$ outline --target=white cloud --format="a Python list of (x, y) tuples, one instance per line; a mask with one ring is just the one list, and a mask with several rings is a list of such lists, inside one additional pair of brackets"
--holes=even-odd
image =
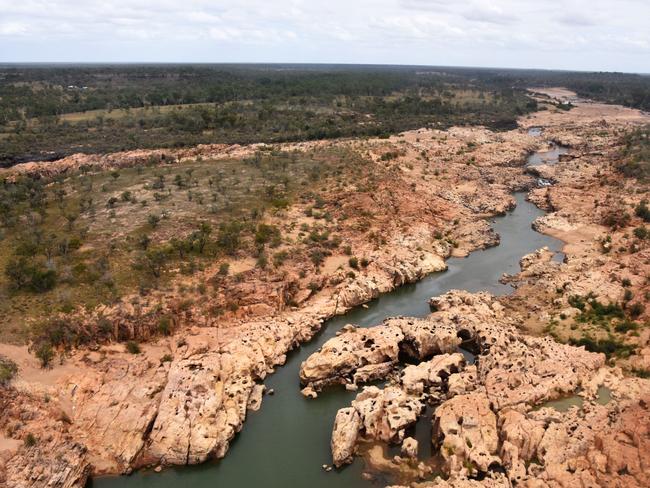
[(646, 22), (650, 15), (650, 2), (645, 0), (439, 0), (329, 0), (325, 2), (304, 0), (0, 0), (0, 61), (184, 61), (353, 62), (417, 64), (459, 64), (562, 68), (631, 70), (650, 72), (650, 31)]
[(28, 25), (20, 22), (6, 22), (4, 23), (0, 23), (0, 36), (9, 36), (24, 35), (28, 33), (29, 30)]

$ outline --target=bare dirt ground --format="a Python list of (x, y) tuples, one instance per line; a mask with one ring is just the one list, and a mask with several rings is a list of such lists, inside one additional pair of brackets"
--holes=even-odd
[(565, 102), (577, 99), (577, 94), (572, 91), (562, 87), (532, 87), (527, 90), (534, 94), (540, 94), (552, 99), (559, 100), (557, 101)]

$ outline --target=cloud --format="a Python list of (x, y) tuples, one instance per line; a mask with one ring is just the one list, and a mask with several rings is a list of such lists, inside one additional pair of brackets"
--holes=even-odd
[(478, 7), (466, 11), (462, 14), (465, 19), (472, 21), (504, 25), (511, 24), (518, 20), (516, 16), (510, 13), (503, 12), (501, 9), (493, 7)]
[(643, 0), (471, 0), (332, 0), (325, 2), (302, 0), (0, 0), (0, 61), (126, 61), (363, 62), (395, 64), (458, 64), (650, 71), (650, 30), (646, 24), (650, 14), (650, 2)]
[(556, 18), (559, 23), (572, 27), (574, 26), (579, 27), (590, 27), (598, 25), (598, 22), (594, 19), (588, 16), (583, 13), (574, 13), (572, 14), (566, 13), (561, 15)]
[(3, 23), (0, 23), (0, 36), (7, 36), (24, 35), (28, 33), (29, 29), (27, 25), (23, 23), (17, 22), (7, 22)]

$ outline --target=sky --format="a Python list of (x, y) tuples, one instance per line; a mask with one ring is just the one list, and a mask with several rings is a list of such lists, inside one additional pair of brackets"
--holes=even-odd
[(386, 64), (536, 68), (637, 72), (650, 73), (650, 0), (248, 0), (0, 0), (0, 62), (261, 62)]

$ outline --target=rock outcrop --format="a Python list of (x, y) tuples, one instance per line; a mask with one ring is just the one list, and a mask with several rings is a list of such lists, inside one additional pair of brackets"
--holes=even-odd
[(380, 378), (385, 378), (397, 362), (399, 353), (403, 353), (416, 360), (423, 360), (437, 354), (441, 354), (455, 351), (461, 342), (454, 327), (448, 324), (439, 324), (428, 319), (406, 318), (389, 318), (381, 326), (370, 328), (357, 328), (353, 326), (347, 326), (335, 337), (326, 342), (317, 353), (311, 355), (301, 366), (300, 375), (301, 383), (307, 388), (309, 393), (320, 390), (324, 386), (334, 384), (359, 384)]
[[(45, 411), (41, 408), (39, 399), (32, 395), (16, 392), (0, 386), (0, 427), (3, 433), (15, 439), (13, 452), (4, 452), (0, 447), (0, 486), (28, 488), (54, 487), (59, 488), (83, 488), (86, 484), (91, 472), (90, 460), (86, 448), (75, 440), (70, 433), (70, 420), (67, 414), (52, 404)], [(8, 443), (3, 438), (3, 447)]]
[[(403, 443), (404, 452), (413, 452), (411, 442), (406, 437), (407, 429), (416, 422), (427, 404), (433, 405), (433, 445), (439, 450), (443, 467), (451, 479), (426, 482), (422, 486), (504, 486), (555, 487), (588, 482), (595, 486), (610, 486), (614, 479), (630, 477), (633, 486), (643, 486), (647, 481), (644, 469), (648, 462), (647, 419), (639, 420), (650, 407), (646, 389), (650, 387), (648, 380), (622, 380), (604, 366), (604, 356), (558, 343), (549, 338), (534, 338), (520, 333), (497, 299), (488, 294), (453, 291), (430, 300), (435, 311), (422, 322), (432, 325), (427, 333), (435, 335), (437, 326), (448, 336), (452, 327), (459, 340), (479, 354), (477, 364), (467, 365), (462, 354), (434, 354), (430, 360), (405, 366), (399, 375), (392, 374), (385, 388), (365, 387), (350, 406), (339, 410), (332, 438), (332, 449), (335, 466), (350, 462), (358, 444), (365, 442)], [(545, 402), (576, 392), (581, 389), (585, 398), (582, 409), (575, 407), (564, 413), (545, 406)], [(615, 400), (605, 406), (594, 403), (593, 392), (598, 384), (612, 385)], [(347, 341), (362, 331), (348, 326), (336, 339), (350, 348), (355, 343), (363, 350), (362, 341)], [(332, 369), (322, 368), (320, 373), (337, 371), (337, 363), (326, 359), (332, 350), (324, 348), (314, 355), (321, 365), (330, 365)], [(402, 324), (409, 319), (399, 318), (363, 331), (368, 337), (373, 329), (395, 332), (395, 320)], [(397, 466), (395, 475), (404, 477), (410, 471)], [(639, 422), (637, 434), (632, 432), (633, 421)], [(392, 362), (396, 372), (400, 367), (398, 362)]]
[(482, 390), (465, 395), (455, 396), (441, 404), (435, 411), (433, 420), (434, 424), (434, 444), (439, 447), (442, 455), (446, 460), (449, 471), (455, 473), (466, 471), (468, 475), (473, 475), (475, 469), (483, 473), (487, 472), (493, 463), (500, 467), (501, 461), (496, 455), (499, 440), (496, 423), (496, 415), (492, 410), (487, 395)]

